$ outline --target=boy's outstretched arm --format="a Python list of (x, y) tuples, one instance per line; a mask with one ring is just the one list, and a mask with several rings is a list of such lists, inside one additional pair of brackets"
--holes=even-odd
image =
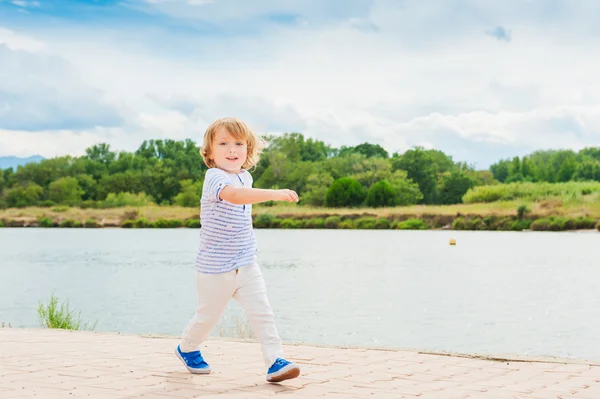
[(275, 201), (298, 202), (298, 196), (295, 191), (286, 189), (274, 190), (268, 189), (246, 188), (239, 188), (228, 185), (221, 190), (219, 194), (220, 198), (233, 204), (244, 205), (270, 201)]

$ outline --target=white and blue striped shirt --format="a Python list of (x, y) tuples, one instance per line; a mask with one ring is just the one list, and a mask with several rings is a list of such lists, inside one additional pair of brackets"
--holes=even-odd
[(200, 238), (200, 245), (195, 268), (200, 272), (212, 274), (225, 273), (250, 264), (254, 263), (257, 247), (252, 224), (252, 205), (236, 205), (219, 198), (219, 193), (225, 186), (230, 185), (237, 187), (252, 187), (253, 179), (249, 172), (244, 170), (238, 174), (231, 174), (218, 168), (211, 168), (206, 172), (202, 190), (200, 217), (201, 221)]

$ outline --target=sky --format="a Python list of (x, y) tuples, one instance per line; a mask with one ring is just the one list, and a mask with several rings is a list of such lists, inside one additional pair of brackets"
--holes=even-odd
[(205, 128), (218, 116), (239, 116), (260, 134), (299, 132), (337, 147), (367, 142), (379, 144), (390, 153), (403, 152), (415, 146), (442, 150), (456, 159), (483, 169), (501, 159), (545, 149), (578, 149), (600, 145), (600, 72), (600, 27), (594, 17), (600, 13), (600, 2), (593, 0), (517, 0), (509, 2), (484, 0), (157, 0), (0, 0), (0, 156), (41, 156), (81, 155), (93, 144), (108, 143), (115, 150), (135, 151), (144, 139), (192, 139), (200, 145)]

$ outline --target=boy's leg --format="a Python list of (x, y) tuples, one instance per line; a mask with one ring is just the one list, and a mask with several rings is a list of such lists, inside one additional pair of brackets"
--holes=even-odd
[(236, 287), (236, 276), (235, 271), (231, 272), (218, 274), (208, 274), (197, 272), (197, 289), (198, 303), (195, 315), (189, 323), (182, 336), (180, 346), (182, 352), (190, 352), (199, 350), (200, 345), (208, 336), (211, 330), (217, 323), (223, 314), (229, 300), (235, 291)]
[(279, 358), (283, 358), (283, 350), (282, 343), (275, 325), (274, 314), (268, 300), (265, 283), (261, 271), (257, 264), (241, 267), (237, 276), (238, 283), (234, 297), (241, 305), (244, 308), (253, 330), (261, 344), (265, 365), (269, 367)]

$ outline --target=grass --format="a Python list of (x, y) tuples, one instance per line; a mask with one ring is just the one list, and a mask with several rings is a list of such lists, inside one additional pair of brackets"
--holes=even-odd
[[(288, 215), (294, 217), (326, 217), (332, 215), (367, 215), (379, 217), (389, 217), (405, 215), (439, 215), (476, 214), (482, 216), (492, 215), (503, 216), (514, 215), (519, 207), (526, 206), (531, 213), (541, 216), (561, 215), (566, 216), (587, 216), (600, 218), (600, 193), (576, 197), (551, 197), (540, 201), (524, 200), (516, 200), (481, 203), (449, 205), (420, 205), (401, 207), (379, 208), (321, 208), (289, 204), (272, 206), (253, 205), (253, 211), (254, 215), (271, 214), (284, 219)], [(124, 220), (145, 219), (154, 223), (160, 219), (167, 220), (175, 219), (186, 220), (198, 218), (198, 209), (175, 206), (153, 206), (113, 208), (107, 209), (84, 209), (72, 207), (58, 213), (44, 207), (12, 208), (0, 210), (0, 219), (7, 220), (23, 220), (35, 221), (46, 218), (58, 221), (71, 220), (82, 223), (96, 221), (99, 225), (110, 226), (119, 226)]]
[[(557, 197), (549, 197), (535, 201), (526, 199), (501, 201), (486, 203), (447, 205), (420, 205), (401, 207), (379, 208), (321, 208), (284, 203), (271, 206), (260, 204), (253, 206), (254, 224), (257, 228), (417, 228), (416, 222), (398, 224), (409, 219), (423, 219), (427, 226), (419, 227), (439, 228), (451, 224), (454, 219), (465, 216), (483, 219), (491, 217), (500, 218), (536, 219), (554, 217), (600, 219), (600, 192), (587, 192), (575, 195), (570, 194)], [(40, 207), (0, 209), (0, 223), (8, 227), (31, 226), (54, 227), (107, 227), (154, 228), (199, 227), (199, 209), (186, 207), (147, 205), (149, 206), (101, 209), (69, 207), (58, 212), (54, 209)], [(363, 219), (367, 217), (381, 221), (372, 226), (373, 221)], [(515, 229), (521, 229), (519, 224)]]
[(47, 304), (40, 303), (37, 310), (41, 326), (47, 328), (73, 330), (94, 330), (97, 322), (95, 322), (92, 327), (87, 323), (83, 323), (81, 319), (81, 312), (75, 313), (75, 311), (69, 309), (69, 301), (65, 300), (59, 307), (59, 298), (52, 294)]

